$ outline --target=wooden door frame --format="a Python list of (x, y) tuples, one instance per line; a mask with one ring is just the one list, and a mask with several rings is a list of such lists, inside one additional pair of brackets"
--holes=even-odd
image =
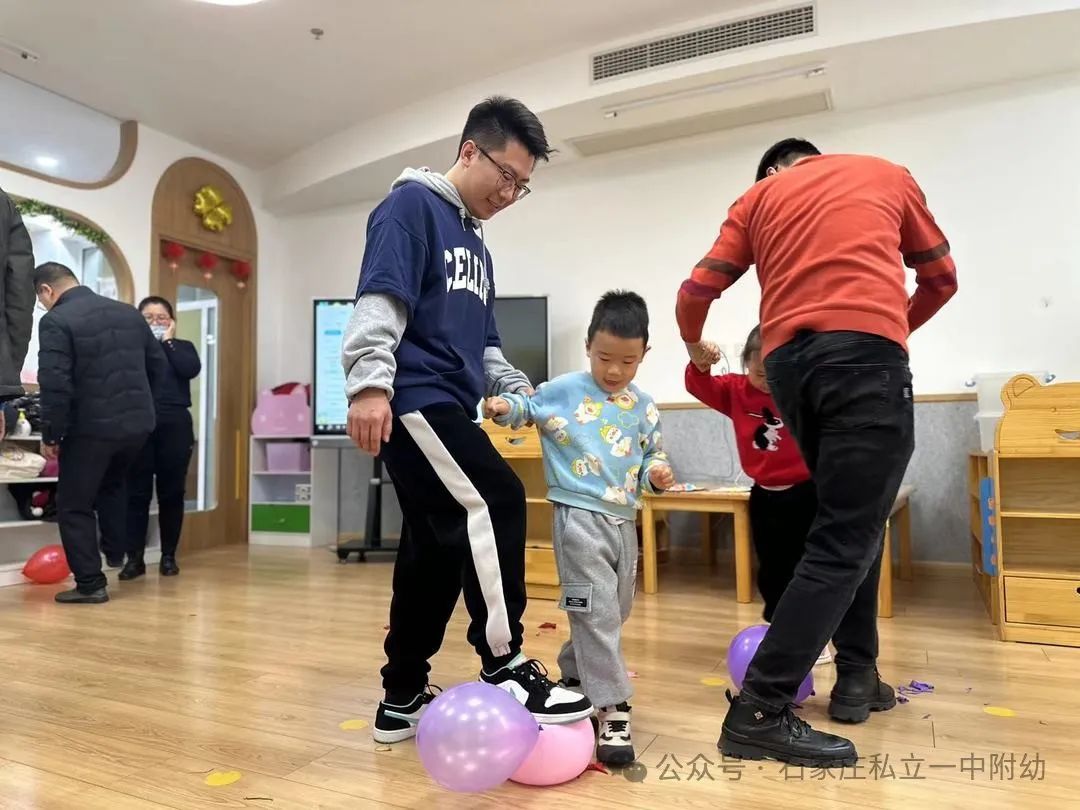
[[(238, 502), (237, 515), (231, 520), (227, 519), (218, 537), (200, 539), (200, 548), (247, 541), (250, 509), (248, 480), (249, 476), (250, 418), (255, 404), (257, 356), (257, 232), (251, 207), (241, 187), (227, 171), (213, 163), (199, 158), (184, 158), (174, 163), (162, 174), (154, 193), (151, 219), (150, 292), (157, 294), (178, 286), (178, 280), (162, 255), (162, 241), (173, 241), (191, 250), (212, 252), (223, 260), (248, 261), (253, 270), (239, 298), (242, 303), (240, 317), (241, 388), (236, 399), (239, 408), (238, 433), (234, 438), (219, 431), (214, 451), (216, 470), (222, 471), (227, 454), (235, 454), (234, 483), (217, 478), (217, 500), (219, 505), (230, 498)], [(232, 209), (233, 221), (223, 232), (215, 233), (203, 227), (193, 208), (195, 193), (205, 185), (215, 186)], [(226, 266), (220, 266), (214, 274), (235, 283)], [(219, 310), (219, 335), (226, 315), (223, 305)], [(219, 392), (219, 403), (225, 402)]]

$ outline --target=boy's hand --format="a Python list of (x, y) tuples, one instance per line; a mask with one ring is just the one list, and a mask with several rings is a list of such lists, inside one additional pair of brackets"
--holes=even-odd
[(485, 400), (483, 409), (484, 418), (493, 419), (500, 416), (506, 416), (511, 412), (510, 403), (501, 397), (490, 397)]
[(656, 490), (666, 490), (675, 484), (675, 477), (672, 468), (666, 464), (658, 464), (650, 468), (649, 474), (649, 478), (652, 485)]

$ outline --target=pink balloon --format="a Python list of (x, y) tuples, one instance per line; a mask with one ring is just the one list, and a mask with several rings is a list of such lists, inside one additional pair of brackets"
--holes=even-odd
[[(768, 625), (761, 624), (748, 627), (738, 633), (731, 641), (727, 655), (727, 663), (732, 683), (737, 689), (741, 689), (746, 673), (755, 654), (768, 629)], [(814, 692), (813, 673), (809, 672), (801, 684), (796, 695), (795, 702), (802, 705)]]
[(511, 781), (534, 786), (549, 786), (563, 783), (575, 778), (585, 771), (592, 759), (596, 743), (591, 720), (587, 718), (570, 724), (558, 725), (542, 725), (537, 743), (525, 761), (511, 777)]
[(63, 547), (59, 545), (49, 545), (40, 549), (32, 555), (23, 568), (22, 572), (25, 577), (38, 584), (52, 584), (61, 581), (71, 574)]

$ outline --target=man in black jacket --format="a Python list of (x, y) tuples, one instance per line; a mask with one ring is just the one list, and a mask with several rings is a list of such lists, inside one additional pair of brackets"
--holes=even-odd
[[(34, 261), (31, 239), (12, 200), (0, 188), (0, 404), (21, 397), (24, 393), (21, 383), (21, 371), (27, 353), (33, 327), (34, 297), (35, 293), (33, 281)], [(5, 434), (5, 424), (0, 423), (0, 438)], [(14, 425), (6, 425), (9, 430)]]
[(125, 483), (127, 471), (156, 424), (152, 385), (162, 378), (166, 357), (145, 321), (134, 307), (98, 295), (79, 284), (71, 270), (58, 263), (45, 263), (36, 269), (33, 282), (39, 302), (48, 310), (39, 325), (39, 375), (43, 440), (46, 455), (62, 454), (57, 494), (57, 515), (64, 548), (77, 588), (55, 595), (58, 603), (100, 603), (109, 601), (98, 546), (94, 504), (99, 497), (112, 498)]

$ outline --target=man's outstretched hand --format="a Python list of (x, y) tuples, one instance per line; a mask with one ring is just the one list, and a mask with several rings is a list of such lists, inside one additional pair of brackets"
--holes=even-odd
[(354, 443), (363, 451), (377, 456), (381, 449), (381, 445), (390, 440), (393, 418), (387, 393), (381, 389), (370, 388), (362, 391), (354, 397), (349, 407), (347, 433)]

